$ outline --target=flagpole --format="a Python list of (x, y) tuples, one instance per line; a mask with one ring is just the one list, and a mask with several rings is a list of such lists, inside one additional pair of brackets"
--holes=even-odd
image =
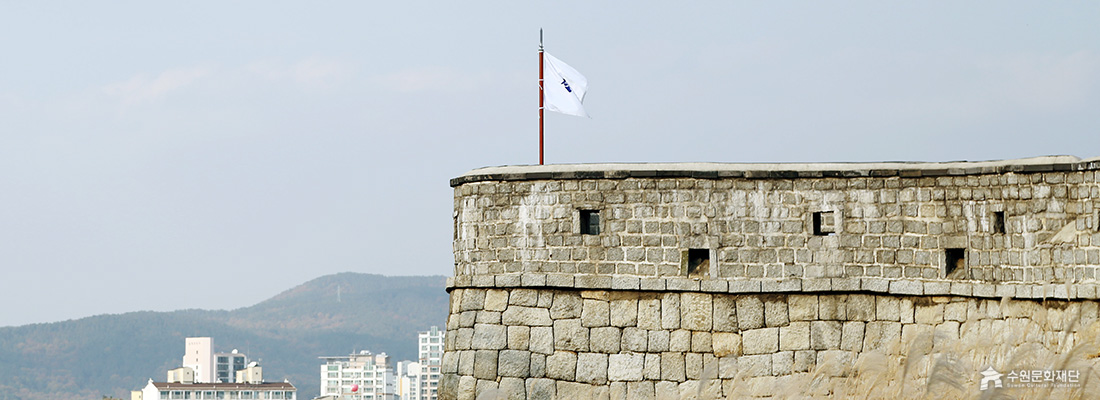
[(539, 166), (544, 164), (543, 140), (544, 126), (544, 90), (543, 86), (544, 82), (543, 70), (544, 70), (543, 64), (544, 56), (542, 30), (540, 27), (539, 59)]

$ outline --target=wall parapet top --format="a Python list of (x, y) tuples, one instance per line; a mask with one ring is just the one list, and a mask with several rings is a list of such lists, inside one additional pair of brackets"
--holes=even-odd
[(759, 279), (758, 278), (710, 279), (679, 277), (645, 277), (589, 274), (535, 273), (507, 273), (494, 275), (461, 275), (447, 278), (446, 290), (477, 288), (486, 289), (536, 288), (545, 289), (653, 291), (743, 294), (758, 293), (790, 293), (853, 292), (921, 296), (957, 296), (981, 298), (1000, 298), (1074, 300), (1078, 299), (1095, 300), (1100, 299), (1100, 284), (1093, 282), (1070, 284), (1028, 283), (1007, 283), (999, 284), (986, 282), (930, 279), (866, 277)]
[(1083, 160), (1075, 156), (1062, 155), (993, 161), (834, 163), (633, 163), (565, 164), (485, 167), (473, 170), (450, 180), (451, 187), (469, 183), (487, 181), (507, 181), (577, 179), (677, 178), (716, 179), (732, 178), (769, 179), (885, 177), (935, 177), (1009, 173), (1034, 173), (1068, 171), (1100, 170), (1100, 157)]

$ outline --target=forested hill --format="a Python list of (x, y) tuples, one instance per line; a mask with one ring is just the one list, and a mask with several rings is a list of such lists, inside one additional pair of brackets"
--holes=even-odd
[(434, 325), (444, 328), (448, 309), (448, 296), (444, 289), (445, 277), (392, 277), (354, 273), (341, 273), (315, 279), (253, 306), (230, 311), (187, 310), (171, 312), (136, 312), (117, 315), (103, 315), (61, 322), (0, 328), (0, 400), (102, 399), (104, 395), (129, 399), (129, 391), (143, 387), (150, 378), (163, 382), (168, 369), (180, 366), (186, 336), (208, 336), (214, 339), (215, 351), (224, 352), (236, 349), (261, 362), (266, 381), (290, 380), (299, 390), (299, 398), (308, 399), (318, 395), (320, 356), (344, 355), (363, 349), (390, 354), (392, 362), (416, 358), (416, 333)]

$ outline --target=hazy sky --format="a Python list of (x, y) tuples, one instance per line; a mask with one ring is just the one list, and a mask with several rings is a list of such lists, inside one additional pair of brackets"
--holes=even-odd
[(947, 2), (499, 1), (495, 2), (436, 1), (6, 2), (0, 5), (0, 314), (0, 326), (62, 320), (103, 313), (190, 308), (235, 308), (250, 305), (314, 277), (344, 271), (399, 275), (452, 273), (450, 178), (480, 166), (537, 163), (537, 30), (544, 27), (546, 49), (584, 74), (591, 83), (585, 105), (592, 118), (547, 115), (547, 162), (985, 160), (1056, 154), (1100, 156), (1100, 4), (1093, 2)]

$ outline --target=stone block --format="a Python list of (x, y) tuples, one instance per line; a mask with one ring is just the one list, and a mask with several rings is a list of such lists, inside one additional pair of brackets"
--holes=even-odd
[(581, 399), (604, 400), (610, 400), (609, 393), (609, 386), (593, 385), (583, 383), (569, 382), (557, 382), (556, 390), (558, 399)]
[(761, 355), (748, 355), (740, 357), (738, 361), (738, 368), (743, 371), (749, 376), (772, 376), (772, 354), (763, 354)]
[(765, 325), (769, 327), (778, 327), (787, 325), (789, 321), (787, 296), (783, 296), (779, 297), (770, 297), (764, 302), (765, 314)]
[(788, 375), (792, 373), (794, 364), (794, 351), (781, 351), (772, 355), (772, 374), (777, 375)]
[(712, 332), (694, 331), (691, 337), (691, 349), (690, 351), (698, 353), (708, 353), (712, 352)]
[(792, 294), (788, 296), (788, 312), (790, 321), (808, 321), (817, 319), (818, 311), (818, 296), (814, 295), (806, 295)]
[(499, 382), (495, 380), (488, 380), (478, 379), (476, 386), (476, 399), (480, 400), (485, 399), (497, 399), (501, 397), (498, 392), (499, 386)]
[(669, 351), (670, 341), (670, 332), (663, 330), (653, 330), (648, 332), (648, 342), (647, 351), (652, 352), (662, 352)]
[(816, 364), (816, 351), (811, 350), (794, 351), (794, 359), (792, 367), (792, 373), (808, 372), (812, 371)]
[(491, 288), (496, 286), (496, 282), (494, 276), (488, 275), (474, 275), (472, 278), (472, 286), (483, 288)]
[(648, 380), (657, 380), (661, 379), (661, 358), (660, 354), (651, 353), (645, 354), (645, 364), (643, 372), (644, 378)]
[(728, 282), (729, 289), (729, 293), (761, 293), (761, 282), (754, 280), (742, 280), (733, 280)]
[(875, 320), (876, 308), (875, 296), (863, 294), (850, 294), (846, 304), (846, 311), (847, 319), (858, 321), (870, 321)]
[(472, 328), (476, 322), (477, 311), (464, 311), (459, 314), (459, 328)]
[(861, 283), (860, 278), (853, 278), (831, 278), (831, 287), (833, 291), (856, 291), (860, 290)]
[(577, 358), (576, 381), (598, 385), (602, 385), (606, 383), (608, 378), (608, 355), (599, 353), (578, 353)]
[(903, 279), (899, 280), (895, 280), (890, 282), (889, 292), (892, 294), (915, 295), (923, 295), (923, 286), (921, 282), (914, 280)]
[(608, 365), (608, 379), (612, 381), (641, 381), (643, 378), (643, 371), (645, 362), (645, 358), (644, 354), (634, 353), (627, 353), (625, 354), (613, 354), (609, 356)]
[(848, 295), (820, 295), (818, 299), (819, 311), (819, 318), (822, 320), (847, 320), (846, 304)]
[(640, 289), (648, 291), (662, 291), (666, 290), (665, 282), (664, 278), (641, 278), (640, 283)]
[(718, 293), (724, 293), (728, 292), (728, 282), (725, 280), (703, 280), (699, 283), (701, 284), (701, 289), (703, 292)]
[(505, 377), (500, 380), (497, 393), (498, 399), (517, 400), (526, 400), (527, 398), (524, 378)]
[(475, 350), (473, 376), (479, 379), (488, 379), (495, 380), (497, 377), (498, 353), (496, 350)]
[(474, 369), (474, 364), (476, 351), (463, 351), (459, 352), (459, 375), (465, 375), (472, 376)]
[(554, 332), (552, 327), (532, 327), (530, 330), (529, 349), (530, 351), (546, 355), (552, 354), (554, 351)]
[(502, 313), (495, 311), (476, 311), (475, 324), (501, 324), (501, 317)]
[(952, 302), (944, 305), (944, 320), (953, 321), (963, 322), (967, 320), (967, 302)]
[(863, 351), (862, 350), (864, 339), (864, 322), (856, 321), (843, 322), (840, 349), (845, 350), (857, 352)]
[(742, 344), (740, 334), (729, 332), (715, 332), (711, 334), (712, 340), (712, 346), (714, 355), (718, 357), (739, 356), (742, 354)]
[(797, 321), (791, 323), (787, 326), (779, 328), (779, 350), (805, 350), (810, 348), (810, 321)]
[(684, 291), (699, 292), (701, 287), (699, 279), (689, 278), (681, 278), (671, 277), (666, 279), (666, 289), (672, 291)]
[(508, 299), (509, 293), (505, 290), (491, 289), (486, 291), (484, 303), (484, 309), (491, 311), (504, 311), (508, 304)]
[(547, 285), (547, 276), (544, 274), (529, 273), (525, 273), (521, 275), (521, 285), (525, 287), (542, 287)]
[(529, 326), (552, 326), (552, 321), (549, 310), (543, 308), (512, 305), (502, 313), (501, 318), (503, 324), (512, 326), (516, 325)]
[(520, 285), (519, 275), (497, 275), (495, 285), (499, 288), (514, 288)]
[(901, 316), (900, 307), (900, 301), (897, 297), (891, 296), (875, 296), (875, 319), (887, 321), (900, 321)]
[(778, 351), (779, 347), (779, 328), (759, 328), (742, 331), (742, 346), (744, 354), (769, 354)]
[(680, 399), (679, 385), (677, 382), (665, 381), (660, 381), (655, 383), (656, 398), (659, 400), (669, 400)]
[(627, 398), (630, 400), (657, 400), (654, 384), (652, 381), (642, 381), (638, 382), (627, 382)]
[(803, 279), (802, 284), (803, 292), (817, 292), (830, 291), (832, 290), (831, 281), (829, 278), (810, 278), (808, 279)]
[(459, 379), (457, 396), (455, 397), (459, 400), (475, 400), (476, 396), (476, 387), (477, 379), (472, 376), (461, 376)]
[(684, 353), (685, 367), (685, 375), (687, 380), (697, 380), (701, 378), (703, 366), (702, 359), (702, 354), (693, 352), (691, 353)]
[(508, 301), (510, 305), (524, 306), (531, 307), (537, 306), (538, 298), (538, 291), (534, 289), (513, 289), (510, 294)]
[(680, 326), (680, 318), (681, 314), (680, 307), (680, 293), (666, 293), (661, 296), (661, 325), (662, 329), (678, 329)]
[(627, 382), (618, 381), (620, 382), (610, 382), (609, 387), (610, 396), (610, 400), (628, 400), (627, 395)]
[(899, 301), (899, 307), (900, 323), (914, 323), (915, 319), (914, 318), (914, 304), (912, 298), (900, 298)]
[(811, 321), (810, 330), (810, 336), (811, 348), (815, 350), (830, 350), (839, 349), (840, 342), (842, 334), (842, 326), (841, 322), (835, 321)]
[(582, 325), (580, 319), (564, 319), (554, 321), (553, 331), (554, 344), (555, 350), (584, 351), (588, 351), (588, 338), (589, 330)]
[(640, 277), (622, 276), (613, 276), (612, 279), (611, 288), (615, 290), (640, 290)]
[(529, 376), (530, 370), (530, 366), (531, 352), (520, 350), (502, 350), (499, 354), (499, 362), (497, 374), (500, 376), (525, 378)]
[(638, 352), (647, 352), (648, 334), (647, 330), (631, 327), (623, 328), (622, 334), (621, 345), (621, 351)]
[(951, 282), (941, 281), (931, 281), (923, 283), (923, 295), (946, 295), (950, 294), (951, 290)]
[(572, 288), (575, 287), (574, 282), (574, 276), (571, 274), (547, 274), (547, 278), (546, 285), (550, 287)]
[(473, 337), (474, 328), (459, 328), (454, 335), (455, 337), (455, 348), (458, 350), (463, 350), (472, 349)]
[(685, 352), (690, 351), (691, 343), (691, 331), (679, 329), (680, 330), (675, 330), (670, 333), (670, 338), (669, 351), (674, 352)]
[(620, 351), (621, 332), (621, 328), (611, 327), (590, 328), (589, 339), (589, 347), (591, 352), (610, 353), (616, 353)]
[(884, 278), (874, 277), (864, 277), (860, 279), (861, 283), (861, 289), (866, 292), (873, 292), (884, 293), (888, 292), (889, 281)]
[(528, 350), (530, 343), (530, 327), (524, 326), (509, 326), (507, 329), (507, 334), (508, 340), (507, 348), (514, 350)]
[(915, 306), (915, 323), (928, 324), (934, 325), (944, 322), (944, 304), (933, 304), (929, 305), (919, 305)]
[(529, 378), (525, 380), (527, 395), (529, 400), (553, 400), (557, 398), (556, 391), (556, 383), (553, 379), (541, 378)]
[(584, 299), (581, 317), (582, 324), (587, 327), (604, 327), (610, 325), (610, 317), (609, 302), (605, 300), (594, 300)]
[(481, 289), (467, 289), (463, 291), (462, 298), (462, 302), (460, 308), (461, 311), (476, 311), (483, 310), (486, 295), (486, 291)]
[(732, 357), (724, 357), (718, 358), (718, 378), (725, 380), (735, 378), (738, 372), (738, 365), (737, 361), (739, 357)]
[(736, 299), (736, 310), (739, 330), (744, 330), (760, 328), (765, 327), (764, 305), (761, 299), (756, 296), (743, 296)]
[(713, 312), (712, 299), (712, 295), (704, 293), (682, 293), (680, 305), (681, 312), (680, 323), (683, 329), (698, 331), (709, 331), (712, 327), (712, 316)]
[(638, 301), (637, 322), (637, 327), (648, 330), (655, 330), (662, 329), (661, 322), (661, 301), (658, 299), (641, 299)]
[(457, 374), (458, 372), (459, 353), (454, 351), (444, 352), (441, 364), (441, 372), (445, 374)]
[(581, 316), (582, 306), (582, 300), (579, 294), (570, 292), (560, 292), (555, 294), (552, 301), (552, 305), (550, 309), (551, 318), (554, 320), (573, 318), (577, 318)]
[(552, 379), (559, 380), (574, 381), (577, 364), (577, 354), (569, 351), (558, 351), (546, 358), (546, 376)]
[[(874, 321), (866, 324), (864, 330), (864, 336), (863, 351), (880, 350), (889, 350), (902, 339), (902, 324), (898, 322), (886, 321)], [(909, 326), (913, 324), (907, 324), (904, 326)]]
[(507, 348), (507, 334), (506, 327), (501, 325), (487, 324), (476, 324), (474, 327), (474, 332), (471, 345), (472, 349), (485, 349), (498, 350)]
[(536, 353), (531, 353), (530, 358), (531, 358), (530, 365), (530, 373), (529, 377), (536, 378), (541, 378), (546, 376), (546, 360), (547, 356), (542, 354)]
[(714, 331), (727, 332), (734, 332), (738, 331), (736, 316), (736, 304), (733, 296), (723, 295), (715, 295), (712, 300), (713, 313), (712, 318), (712, 327)]
[(611, 289), (612, 277), (604, 275), (594, 275), (582, 274), (574, 276), (574, 286), (579, 289)]
[(685, 370), (684, 357), (683, 353), (677, 352), (667, 352), (661, 354), (660, 363), (661, 379), (667, 381), (683, 382), (686, 378), (686, 374)]
[(638, 299), (625, 299), (623, 300), (612, 300), (610, 304), (610, 320), (611, 326), (624, 327), (631, 327), (637, 325), (638, 317)]

